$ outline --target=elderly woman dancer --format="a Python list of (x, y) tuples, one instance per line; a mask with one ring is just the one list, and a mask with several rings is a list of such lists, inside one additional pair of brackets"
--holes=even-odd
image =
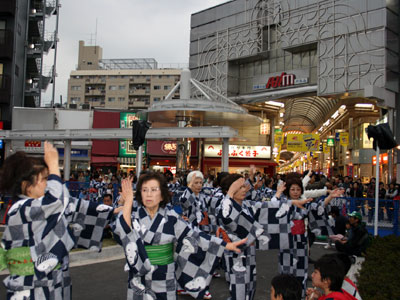
[(8, 268), (10, 274), (4, 281), (7, 291), (7, 299), (52, 300), (66, 300), (71, 299), (71, 279), (69, 275), (69, 251), (75, 246), (100, 249), (103, 230), (112, 214), (112, 208), (104, 205), (98, 205), (92, 202), (71, 198), (60, 177), (58, 161), (58, 152), (50, 143), (44, 142), (44, 159), (29, 157), (23, 152), (18, 152), (8, 157), (4, 163), (0, 178), (0, 187), (2, 191), (11, 193), (14, 199), (14, 203), (8, 211), (6, 227), (2, 239), (0, 251), (0, 269)]
[(238, 246), (246, 242), (246, 239), (232, 243), (226, 243), (216, 237), (212, 237), (189, 225), (172, 209), (167, 206), (170, 196), (164, 177), (156, 173), (149, 173), (140, 177), (137, 187), (136, 199), (138, 203), (137, 207), (133, 209), (133, 194), (131, 182), (125, 180), (122, 184), (122, 196), (125, 201), (123, 210), (118, 217), (115, 224), (115, 232), (120, 238), (125, 252), (129, 271), (128, 292), (127, 299), (149, 300), (176, 299), (177, 280), (194, 298), (204, 297), (206, 287), (209, 283), (218, 258), (222, 255), (224, 249), (239, 252)]

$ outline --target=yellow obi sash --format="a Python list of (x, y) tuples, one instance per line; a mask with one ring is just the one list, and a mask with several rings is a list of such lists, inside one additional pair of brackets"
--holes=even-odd
[(145, 248), (148, 257), (152, 265), (165, 265), (170, 264), (174, 262), (174, 256), (173, 254), (174, 246), (173, 242), (168, 244), (160, 245), (146, 245)]

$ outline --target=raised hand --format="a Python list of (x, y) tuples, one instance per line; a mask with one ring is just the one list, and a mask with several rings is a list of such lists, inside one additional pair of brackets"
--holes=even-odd
[(244, 239), (243, 239), (239, 241), (228, 243), (227, 244), (225, 248), (228, 250), (233, 251), (237, 253), (239, 253), (242, 251), (237, 247), (247, 242), (247, 238), (246, 238)]
[(54, 174), (60, 176), (59, 163), (59, 157), (57, 149), (49, 142), (45, 140), (44, 145), (44, 160), (49, 170), (49, 174)]
[(229, 197), (233, 198), (233, 196), (245, 183), (245, 182), (244, 178), (240, 178), (233, 182), (229, 188), (228, 192), (226, 193), (230, 196)]

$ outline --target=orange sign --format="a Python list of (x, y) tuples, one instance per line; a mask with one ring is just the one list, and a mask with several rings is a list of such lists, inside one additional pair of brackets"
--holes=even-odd
[[(388, 164), (388, 154), (386, 153), (384, 153), (379, 155), (379, 164)], [(375, 154), (372, 158), (372, 164), (375, 165), (376, 165), (376, 156)]]

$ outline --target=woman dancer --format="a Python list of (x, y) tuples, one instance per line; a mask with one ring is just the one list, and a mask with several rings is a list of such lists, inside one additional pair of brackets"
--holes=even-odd
[(129, 271), (128, 292), (127, 299), (155, 299), (159, 300), (166, 299), (176, 299), (176, 292), (177, 282), (195, 298), (203, 297), (206, 287), (209, 283), (218, 259), (222, 254), (224, 249), (239, 252), (238, 246), (246, 242), (246, 239), (232, 243), (226, 243), (219, 239), (206, 234), (188, 224), (172, 209), (167, 206), (170, 196), (164, 177), (156, 173), (148, 173), (140, 178), (137, 187), (136, 200), (139, 206), (132, 209), (133, 197), (131, 182), (125, 180), (122, 184), (122, 196), (125, 201), (123, 211), (117, 219), (115, 226), (115, 232), (120, 238), (125, 251)]
[(112, 215), (112, 208), (104, 205), (98, 205), (92, 202), (69, 197), (69, 193), (61, 179), (58, 162), (58, 152), (50, 143), (44, 142), (44, 159), (29, 157), (23, 152), (18, 152), (12, 155), (5, 160), (0, 177), (0, 185), (1, 191), (11, 193), (14, 199), (14, 203), (8, 211), (6, 227), (2, 239), (2, 248), (0, 248), (0, 269), (8, 268), (10, 274), (4, 281), (7, 292), (7, 299), (28, 299), (32, 300), (55, 299), (71, 300), (71, 280), (69, 274), (69, 251), (75, 246), (80, 246), (88, 248), (100, 248), (103, 231)]

